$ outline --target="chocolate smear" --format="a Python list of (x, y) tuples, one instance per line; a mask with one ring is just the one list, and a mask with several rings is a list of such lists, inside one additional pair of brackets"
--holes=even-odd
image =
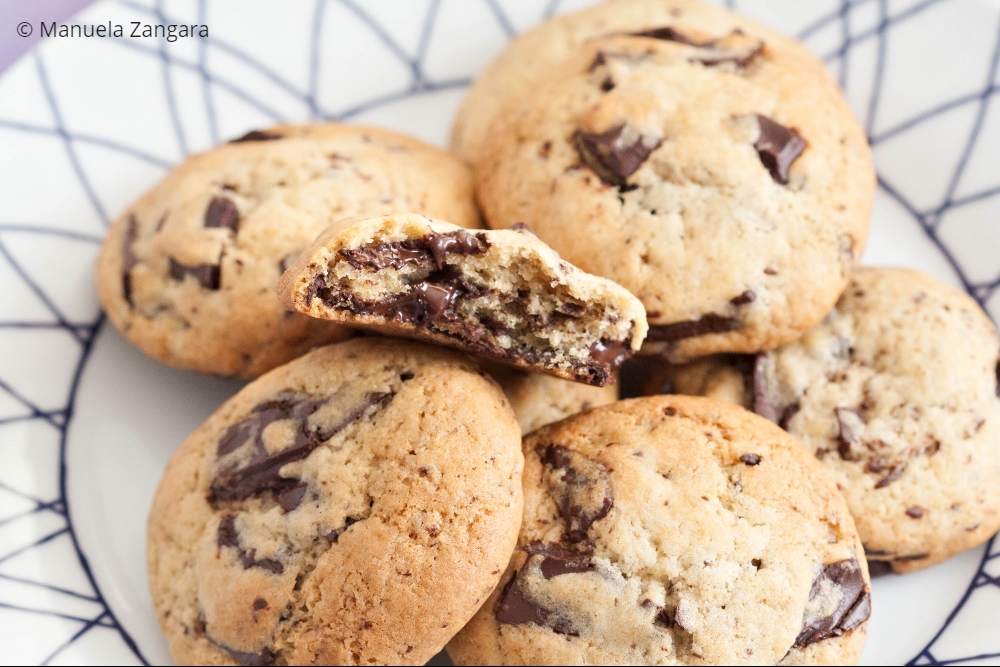
[(757, 115), (760, 130), (760, 134), (754, 146), (758, 153), (763, 164), (768, 170), (775, 182), (783, 185), (787, 185), (790, 165), (800, 156), (806, 146), (806, 142), (794, 128), (787, 128), (764, 116)]
[(203, 224), (205, 228), (228, 228), (234, 232), (238, 232), (239, 217), (239, 213), (238, 209), (233, 201), (225, 197), (217, 196), (211, 200), (206, 210), (204, 217)]
[(230, 547), (238, 550), (238, 557), (242, 563), (244, 568), (258, 567), (279, 575), (283, 573), (283, 565), (278, 561), (271, 559), (255, 559), (256, 549), (252, 548), (248, 550), (242, 547), (238, 532), (235, 526), (235, 516), (227, 513), (220, 522), (217, 531), (217, 546), (222, 547)]
[[(794, 648), (801, 648), (822, 640), (841, 635), (859, 626), (869, 618), (871, 610), (870, 593), (863, 576), (859, 562), (854, 558), (824, 565), (813, 583), (803, 621), (804, 626), (794, 642)], [(828, 614), (820, 618), (810, 618), (811, 609)], [(837, 605), (829, 612), (832, 604)]]
[(282, 138), (281, 135), (265, 131), (257, 130), (252, 130), (238, 138), (229, 141), (230, 144), (235, 143), (264, 141), (277, 140)]
[(566, 527), (564, 539), (572, 543), (584, 541), (592, 524), (606, 516), (613, 506), (614, 496), (605, 465), (559, 445), (550, 445), (538, 452), (542, 463), (547, 467), (548, 491), (555, 501)]
[(543, 557), (540, 566), (540, 570), (543, 576), (547, 580), (560, 575), (586, 572), (595, 569), (589, 555), (570, 550), (558, 544), (535, 541), (523, 548), (527, 553)]
[[(134, 305), (132, 299), (132, 285), (130, 272), (137, 264), (138, 260), (134, 253), (133, 247), (138, 237), (138, 224), (135, 214), (129, 214), (123, 239), (122, 258), (122, 284), (123, 296), (130, 306)], [(998, 377), (1000, 377), (1000, 365), (998, 365)], [(1000, 395), (1000, 389), (997, 394)]]
[(682, 321), (664, 325), (658, 324), (650, 325), (647, 340), (655, 342), (669, 342), (708, 334), (723, 333), (739, 329), (741, 325), (738, 319), (726, 317), (713, 313), (709, 313), (696, 320)]
[(573, 636), (578, 635), (569, 622), (556, 616), (547, 610), (535, 604), (524, 595), (520, 585), (520, 581), (524, 575), (526, 568), (522, 568), (507, 585), (496, 612), (496, 618), (501, 624), (518, 625), (536, 624), (543, 627), (547, 627), (557, 633)]
[(756, 356), (753, 369), (753, 411), (763, 417), (774, 423), (778, 423), (780, 419), (778, 410), (770, 401), (767, 395), (768, 385), (768, 372), (770, 365), (770, 358), (765, 352)]
[[(367, 409), (391, 398), (393, 394), (382, 392), (369, 392), (359, 405), (331, 427), (324, 430), (309, 429), (307, 418), (327, 402), (327, 398), (315, 399), (284, 391), (273, 399), (257, 405), (248, 417), (232, 425), (220, 439), (217, 454), (220, 458), (245, 447), (248, 451), (235, 462), (219, 470), (211, 484), (211, 499), (219, 501), (243, 500), (271, 490), (281, 495), (299, 485), (299, 479), (282, 477), (279, 470), (286, 464), (306, 458), (319, 446), (362, 416)], [(284, 450), (268, 454), (261, 439), (267, 424), (284, 419), (292, 420), (295, 424), (296, 434), (294, 442)], [(290, 495), (285, 502), (290, 503), (295, 497)]]
[(610, 341), (603, 339), (594, 343), (590, 348), (589, 355), (592, 360), (608, 367), (609, 372), (613, 371), (620, 367), (623, 362), (631, 356), (631, 348), (628, 341)]
[(626, 187), (626, 178), (636, 171), (648, 157), (661, 143), (661, 139), (642, 136), (635, 132), (626, 132), (627, 125), (623, 123), (601, 134), (587, 133), (578, 129), (572, 134), (572, 141), (583, 163), (591, 169), (606, 184), (619, 187)]
[(839, 407), (835, 409), (835, 413), (838, 425), (838, 453), (843, 460), (851, 461), (857, 460), (857, 456), (852, 452), (852, 447), (860, 442), (860, 437), (857, 432), (859, 425), (863, 425), (863, 421), (857, 410)]
[(191, 275), (204, 288), (212, 290), (219, 290), (221, 282), (221, 268), (219, 265), (201, 264), (192, 266), (181, 264), (172, 257), (170, 257), (169, 271), (171, 278), (182, 282), (186, 276)]

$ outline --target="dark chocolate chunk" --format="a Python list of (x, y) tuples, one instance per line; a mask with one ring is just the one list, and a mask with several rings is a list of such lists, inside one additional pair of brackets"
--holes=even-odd
[(232, 140), (228, 143), (254, 142), (261, 141), (277, 140), (282, 138), (281, 135), (265, 131), (257, 130), (252, 130), (238, 138)]
[(228, 653), (232, 658), (242, 665), (249, 667), (265, 667), (272, 664), (276, 657), (269, 648), (265, 648), (259, 653), (239, 652), (221, 645), (213, 642)]
[(307, 483), (301, 482), (295, 486), (280, 492), (277, 498), (278, 503), (286, 513), (291, 512), (299, 506), (304, 498), (307, 487)]
[(914, 519), (918, 519), (923, 517), (924, 511), (920, 507), (914, 506), (906, 509), (906, 514), (910, 517)]
[(234, 202), (226, 197), (217, 196), (212, 199), (205, 213), (203, 223), (204, 227), (209, 228), (228, 228), (234, 232), (238, 231), (239, 217), (239, 212)]
[(204, 288), (212, 290), (219, 290), (221, 282), (221, 267), (218, 265), (202, 264), (191, 266), (181, 264), (172, 257), (168, 260), (170, 261), (169, 270), (171, 278), (182, 282), (187, 274), (195, 278)]
[(631, 356), (631, 349), (628, 341), (610, 341), (603, 339), (594, 343), (590, 348), (589, 355), (592, 360), (600, 364), (606, 365), (611, 372), (620, 367), (625, 360)]
[(255, 598), (253, 605), (253, 609), (260, 610), (268, 608), (268, 603), (265, 599), (261, 598)]
[(746, 453), (739, 456), (740, 461), (749, 466), (755, 466), (759, 464), (762, 460), (759, 454), (753, 453)]
[[(817, 619), (804, 618), (804, 627), (795, 640), (794, 647), (799, 648), (833, 637), (839, 636), (861, 625), (870, 615), (871, 608), (869, 588), (865, 583), (860, 565), (856, 559), (850, 559), (824, 565), (811, 588), (809, 599), (811, 601), (818, 595), (837, 595), (836, 607), (827, 616)], [(828, 608), (829, 604), (822, 604), (821, 608)]]
[(800, 403), (796, 402), (791, 405), (787, 406), (782, 412), (779, 425), (784, 430), (788, 431), (788, 427), (791, 420), (800, 409), (801, 408)]
[(543, 577), (547, 579), (566, 574), (572, 574), (590, 571), (594, 569), (594, 565), (590, 558), (589, 554), (580, 553), (565, 548), (558, 544), (538, 542), (529, 543), (523, 550), (534, 555), (542, 556), (543, 559), (540, 564), (540, 569)]
[(443, 317), (452, 308), (459, 291), (452, 285), (437, 285), (427, 281), (423, 281), (412, 286), (410, 290), (397, 297), (382, 302), (372, 307), (372, 313), (403, 323), (423, 324)]
[(228, 514), (223, 517), (218, 527), (217, 534), (217, 545), (221, 547), (223, 546), (239, 548), (239, 537), (235, 527), (235, 519), (234, 515)]
[(871, 578), (876, 578), (893, 574), (893, 570), (890, 561), (874, 560), (869, 559), (868, 562), (869, 574)]
[(738, 319), (722, 316), (715, 313), (709, 313), (696, 320), (684, 321), (663, 325), (650, 325), (647, 340), (658, 342), (669, 342), (708, 334), (729, 332), (739, 329), (741, 325)]
[(372, 246), (364, 246), (352, 249), (340, 249), (339, 254), (353, 267), (359, 269), (365, 267), (379, 270), (389, 267), (398, 270), (406, 263), (419, 264), (429, 256), (424, 250), (404, 247), (400, 241)]
[(850, 461), (857, 460), (857, 456), (852, 451), (852, 446), (860, 442), (860, 436), (854, 431), (855, 420), (861, 420), (860, 413), (852, 409), (839, 407), (835, 409), (835, 413), (838, 424), (838, 453), (842, 459)]
[(755, 300), (755, 293), (749, 289), (735, 297), (730, 300), (730, 303), (737, 306), (743, 305), (751, 303)]
[[(212, 499), (224, 501), (242, 500), (269, 491), (274, 491), (280, 496), (299, 484), (299, 479), (280, 477), (279, 471), (285, 464), (305, 458), (324, 442), (357, 419), (369, 408), (393, 395), (381, 392), (372, 392), (366, 395), (365, 400), (338, 423), (325, 431), (311, 430), (308, 426), (308, 418), (328, 400), (298, 396), (291, 392), (282, 392), (273, 399), (257, 405), (248, 417), (230, 427), (220, 440), (217, 452), (220, 458), (245, 446), (249, 447), (248, 453), (236, 462), (220, 470), (211, 483)], [(267, 424), (288, 418), (297, 422), (296, 438), (293, 444), (280, 452), (268, 453), (260, 439)]]
[(484, 235), (473, 235), (460, 229), (456, 231), (443, 234), (433, 232), (423, 239), (426, 246), (433, 256), (438, 269), (442, 269), (444, 257), (449, 254), (470, 255), (484, 254), (489, 249), (489, 244)]
[(921, 560), (925, 559), (929, 557), (929, 553), (919, 553), (921, 554), (904, 555), (895, 557), (893, 560), (896, 561), (900, 561), (904, 562)]
[(548, 488), (566, 525), (564, 540), (574, 543), (585, 540), (590, 526), (607, 515), (613, 506), (614, 496), (604, 464), (590, 459), (559, 445), (550, 445), (538, 451), (541, 461), (548, 470)]
[(569, 622), (556, 616), (528, 599), (524, 594), (520, 586), (520, 581), (526, 569), (522, 568), (507, 585), (501, 597), (500, 603), (496, 611), (496, 618), (501, 624), (518, 625), (534, 624), (552, 629), (556, 633), (574, 636), (577, 634)]
[(654, 625), (660, 625), (669, 628), (675, 625), (675, 611), (662, 606), (654, 618)]
[(770, 401), (767, 395), (768, 383), (768, 370), (770, 366), (770, 357), (765, 353), (761, 353), (755, 358), (753, 370), (753, 412), (775, 423), (779, 422), (780, 418), (778, 410)]
[(997, 383), (995, 392), (997, 396), (1000, 396), (1000, 361), (998, 361), (995, 370), (995, 375)]
[(627, 143), (623, 136), (627, 126), (623, 123), (601, 134), (593, 134), (577, 130), (572, 134), (572, 141), (583, 163), (591, 169), (606, 184), (621, 187), (626, 186), (626, 178), (636, 171), (648, 157), (660, 144), (661, 140), (644, 137), (635, 133), (635, 137)]
[(667, 41), (670, 41), (692, 46), (702, 47), (708, 44), (696, 42), (672, 27), (666, 26), (634, 33), (630, 33), (634, 36), (643, 37)]
[[(138, 237), (138, 225), (137, 220), (134, 214), (129, 214), (123, 238), (122, 257), (122, 284), (123, 296), (130, 306), (134, 305), (132, 299), (132, 285), (130, 272), (138, 262), (138, 260), (134, 253), (133, 247)], [(998, 366), (998, 377), (1000, 377), (1000, 366)], [(997, 394), (1000, 395), (1000, 389)]]
[(905, 470), (906, 466), (905, 464), (906, 463), (890, 467), (890, 472), (877, 482), (874, 487), (876, 489), (884, 488), (899, 478)]
[(787, 128), (764, 116), (758, 115), (760, 134), (754, 145), (764, 166), (768, 169), (774, 181), (783, 185), (788, 184), (788, 174), (790, 165), (800, 156), (807, 144), (794, 128)]
[(217, 531), (217, 546), (234, 548), (238, 550), (238, 557), (242, 563), (244, 568), (257, 567), (267, 570), (275, 574), (283, 574), (283, 565), (278, 561), (271, 559), (255, 560), (256, 549), (252, 548), (248, 550), (242, 548), (240, 538), (235, 525), (235, 516), (227, 513), (220, 522)]

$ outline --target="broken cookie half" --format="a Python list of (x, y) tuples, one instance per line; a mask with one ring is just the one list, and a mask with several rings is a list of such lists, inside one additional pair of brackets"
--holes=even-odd
[(453, 224), (414, 214), (400, 214), (366, 219), (347, 219), (328, 228), (283, 275), (278, 287), (279, 298), (290, 311), (387, 333), (428, 340), (517, 366), (597, 386), (612, 384), (617, 367), (639, 349), (648, 329), (643, 304), (619, 284), (586, 273), (564, 261), (527, 228), (470, 232)]

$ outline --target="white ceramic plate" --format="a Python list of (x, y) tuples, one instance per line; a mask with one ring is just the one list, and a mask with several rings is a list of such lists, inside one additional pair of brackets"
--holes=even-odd
[[(4, 641), (0, 662), (10, 664), (169, 664), (147, 592), (144, 556), (144, 520), (158, 478), (175, 446), (241, 384), (168, 369), (134, 350), (103, 320), (92, 284), (93, 263), (108, 222), (187, 154), (273, 122), (325, 116), (390, 126), (442, 145), (465, 85), (512, 36), (554, 12), (570, 11), (590, 2), (522, 0), (321, 0), (296, 2), (167, 0), (101, 1), (73, 20), (77, 23), (190, 23), (210, 25), (206, 40), (141, 38), (47, 39), (0, 78), (0, 636)], [(880, 185), (866, 264), (913, 266), (968, 290), (996, 317), (1000, 308), (1000, 87), (1000, 3), (978, 0), (737, 0), (737, 8), (803, 40), (837, 75), (874, 145)], [(874, 608), (864, 662), (871, 664), (985, 664), (1000, 660), (1000, 539), (927, 571), (874, 582)]]

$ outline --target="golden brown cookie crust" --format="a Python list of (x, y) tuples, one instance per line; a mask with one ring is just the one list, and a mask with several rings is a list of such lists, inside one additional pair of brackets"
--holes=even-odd
[[(495, 586), (513, 548), (522, 513), (520, 434), (516, 420), (499, 387), (461, 355), (398, 340), (365, 338), (321, 348), (256, 380), (225, 404), (182, 445), (170, 463), (156, 494), (149, 520), (148, 562), (153, 603), (174, 660), (179, 664), (249, 664), (254, 661), (287, 664), (424, 664), (471, 616)], [(296, 447), (308, 433), (335, 433), (304, 458), (294, 459), (282, 438), (299, 432)], [(262, 464), (246, 458), (247, 447), (260, 447), (285, 461), (280, 478), (260, 473)], [(267, 422), (276, 410), (291, 414), (293, 419)]]
[[(620, 401), (542, 428), (525, 438), (525, 512), (518, 547), (499, 586), (468, 625), (449, 643), (448, 652), (458, 664), (853, 664), (865, 640), (867, 610), (858, 608), (857, 624), (840, 635), (805, 643), (803, 626), (836, 607), (836, 588), (820, 584), (829, 565), (850, 562), (857, 592), (869, 589), (863, 550), (844, 500), (831, 477), (800, 444), (773, 424), (741, 408), (701, 397), (663, 396)], [(542, 609), (540, 622), (498, 622), (512, 588), (520, 585), (524, 597)], [(564, 548), (588, 563), (574, 571), (543, 575), (548, 562), (524, 550), (542, 553), (539, 544), (553, 553)], [(860, 607), (871, 602), (864, 591), (856, 598)], [(516, 570), (528, 572), (511, 584)]]

